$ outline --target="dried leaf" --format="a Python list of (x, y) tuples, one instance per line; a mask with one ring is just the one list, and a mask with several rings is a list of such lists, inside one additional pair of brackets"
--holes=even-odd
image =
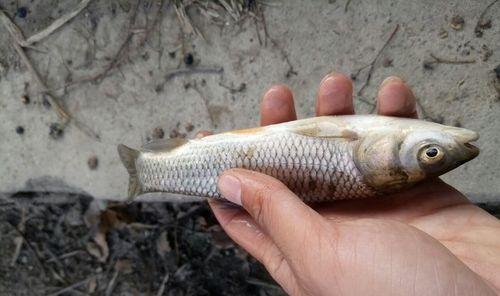
[(169, 252), (171, 251), (171, 247), (169, 242), (167, 238), (167, 231), (166, 233), (165, 231), (161, 233), (157, 240), (156, 246), (157, 252), (159, 255), (163, 257), (165, 253)]
[(109, 255), (109, 248), (106, 240), (106, 236), (105, 232), (97, 231), (93, 238), (93, 242), (88, 242), (86, 246), (87, 250), (91, 255), (95, 257), (101, 262), (106, 262), (107, 259)]
[(114, 270), (123, 274), (128, 274), (132, 273), (133, 269), (132, 266), (132, 261), (128, 259), (121, 259), (116, 262), (114, 268), (116, 269)]
[(91, 294), (95, 292), (97, 288), (97, 279), (94, 277), (90, 279), (88, 283), (88, 287), (87, 290), (89, 294)]

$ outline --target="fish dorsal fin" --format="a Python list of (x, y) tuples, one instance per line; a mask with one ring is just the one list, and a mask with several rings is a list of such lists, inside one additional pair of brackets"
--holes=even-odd
[(322, 138), (341, 138), (349, 140), (358, 140), (358, 134), (354, 131), (350, 129), (328, 122), (319, 121), (294, 127), (290, 130), (293, 132), (304, 136)]
[(155, 151), (170, 151), (178, 147), (183, 145), (188, 142), (188, 140), (180, 138), (172, 138), (170, 139), (162, 139), (154, 140), (143, 145), (142, 147), (144, 150)]

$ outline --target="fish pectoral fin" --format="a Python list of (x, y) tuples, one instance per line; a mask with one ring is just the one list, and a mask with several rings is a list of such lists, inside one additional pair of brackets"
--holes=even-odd
[(317, 123), (316, 124), (312, 124), (296, 127), (293, 129), (291, 131), (297, 134), (310, 137), (323, 138), (327, 139), (328, 138), (341, 138), (349, 140), (358, 140), (358, 135), (355, 131), (334, 125)]
[(148, 143), (144, 144), (142, 148), (145, 150), (154, 151), (170, 151), (178, 147), (183, 145), (188, 142), (188, 140), (179, 138), (174, 138), (170, 139), (162, 139), (154, 140)]

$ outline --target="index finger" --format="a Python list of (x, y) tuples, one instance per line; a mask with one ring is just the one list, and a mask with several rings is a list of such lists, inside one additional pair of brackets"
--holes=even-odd
[(332, 73), (323, 78), (320, 84), (318, 91), (316, 103), (316, 116), (335, 115), (345, 115), (354, 114), (354, 108), (352, 95), (353, 87), (351, 79), (344, 75), (339, 73)]

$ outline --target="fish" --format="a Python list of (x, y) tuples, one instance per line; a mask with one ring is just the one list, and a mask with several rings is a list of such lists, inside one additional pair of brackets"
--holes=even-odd
[(224, 199), (217, 187), (218, 177), (226, 170), (233, 168), (242, 168), (263, 173), (278, 179), (305, 202), (316, 202), (374, 197), (404, 190), (427, 179), (439, 176), (475, 158), (479, 153), (479, 149), (470, 143), (479, 139), (478, 133), (471, 130), (415, 119), (373, 115), (341, 115), (309, 118), (260, 127), (230, 131), (197, 139), (171, 139), (149, 143), (138, 150), (119, 144), (118, 153), (130, 176), (128, 194), (129, 201), (146, 194), (157, 193), (156, 199), (167, 201), (190, 201), (208, 198)]

